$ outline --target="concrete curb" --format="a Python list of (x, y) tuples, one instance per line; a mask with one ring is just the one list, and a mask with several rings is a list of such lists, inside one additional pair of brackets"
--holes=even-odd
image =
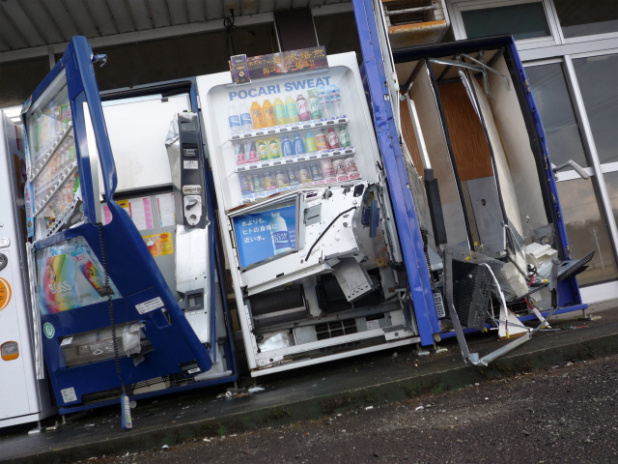
[(450, 368), (387, 382), (321, 395), (262, 408), (170, 426), (155, 430), (149, 430), (112, 438), (106, 438), (76, 446), (72, 445), (12, 459), (10, 462), (17, 464), (48, 464), (73, 462), (95, 456), (119, 456), (131, 452), (160, 449), (163, 444), (171, 446), (193, 439), (238, 433), (268, 427), (274, 427), (302, 420), (313, 420), (327, 417), (337, 413), (357, 410), (368, 405), (377, 405), (409, 399), (423, 393), (454, 390), (499, 377), (507, 377), (567, 363), (618, 355), (618, 334), (613, 333), (598, 338), (568, 343), (521, 353), (515, 352), (486, 368), (467, 367), (462, 363)]

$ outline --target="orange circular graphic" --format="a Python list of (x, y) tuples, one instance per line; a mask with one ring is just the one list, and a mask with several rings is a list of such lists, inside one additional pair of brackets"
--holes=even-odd
[(0, 278), (0, 311), (7, 307), (11, 299), (12, 295), (12, 290), (10, 284), (4, 278)]

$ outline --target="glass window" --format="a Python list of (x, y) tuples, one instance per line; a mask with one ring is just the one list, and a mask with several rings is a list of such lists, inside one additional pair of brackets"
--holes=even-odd
[(580, 0), (553, 0), (558, 16), (564, 37), (568, 38), (598, 34), (618, 32), (618, 3), (614, 0), (596, 0), (593, 2), (583, 2)]
[(605, 163), (618, 161), (618, 54), (577, 59), (573, 61), (580, 89), (593, 135), (600, 162)]
[(576, 119), (567, 87), (561, 63), (552, 64), (535, 66), (526, 68), (526, 73), (530, 82), (533, 95), (542, 120), (551, 162), (559, 166), (571, 159), (582, 166), (588, 166)]
[(472, 38), (485, 37), (499, 35), (512, 34), (516, 40), (544, 37), (550, 36), (550, 31), (542, 4), (538, 2), (482, 9), (466, 10), (462, 11), (462, 17), (467, 37)]
[[(591, 180), (576, 179), (571, 181), (559, 182), (557, 186), (572, 255), (575, 260), (581, 258), (593, 250), (596, 250), (595, 255), (585, 271), (578, 275), (578, 282), (582, 285), (587, 285), (600, 283), (618, 278), (618, 271), (614, 257), (613, 246), (604, 220), (599, 209), (598, 203)], [(610, 191), (616, 198), (618, 187), (618, 179), (612, 181), (606, 177)], [(609, 185), (610, 181), (614, 185), (613, 191)]]

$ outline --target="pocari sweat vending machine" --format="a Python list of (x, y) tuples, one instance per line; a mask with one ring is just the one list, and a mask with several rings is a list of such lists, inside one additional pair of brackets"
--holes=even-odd
[(323, 68), (296, 67), (295, 71), (263, 77), (243, 85), (233, 83), (229, 72), (197, 77), (197, 85), (202, 104), (202, 117), (219, 205), (219, 217), (225, 249), (229, 261), (249, 367), (254, 376), (318, 363), (419, 341), (382, 161), (378, 150), (355, 53), (327, 56)]
[(26, 250), (24, 241), (25, 211), (22, 191), (26, 180), (26, 167), (24, 153), (23, 132), (21, 128), (12, 123), (4, 113), (0, 111), (0, 428), (25, 423), (38, 421), (54, 413), (48, 383), (44, 373), (38, 318), (31, 310)]
[[(215, 272), (214, 233), (197, 118), (189, 115), (180, 117), (173, 115), (191, 108), (191, 84), (185, 86), (184, 95), (170, 101), (159, 94), (158, 102), (168, 102), (167, 111), (157, 108), (157, 96), (150, 98), (155, 108), (149, 113), (123, 109), (132, 120), (121, 131), (116, 124), (108, 134), (92, 64), (105, 56), (94, 55), (84, 37), (74, 37), (60, 61), (24, 105), (22, 114), (27, 136), (28, 183), (26, 189), (33, 300), (41, 319), (43, 349), (54, 392), (61, 413), (115, 403), (121, 397), (140, 398), (202, 385), (201, 381), (228, 381), (235, 378), (233, 358), (221, 311), (222, 301)], [(145, 176), (135, 178), (148, 163), (157, 162), (158, 176), (151, 173), (149, 183), (141, 184)], [(183, 155), (191, 158), (189, 177), (174, 167)], [(188, 216), (176, 210), (177, 198), (192, 212)], [(163, 129), (145, 134), (142, 129), (149, 124)], [(118, 171), (111, 145), (116, 144), (115, 155), (121, 160)], [(176, 265), (178, 252), (184, 253), (184, 264)], [(223, 324), (223, 329), (217, 337), (215, 330)], [(191, 260), (192, 255), (202, 259), (197, 263)], [(145, 96), (142, 108), (150, 101)]]

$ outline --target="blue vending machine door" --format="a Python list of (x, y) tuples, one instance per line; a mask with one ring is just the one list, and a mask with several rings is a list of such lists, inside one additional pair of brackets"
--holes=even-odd
[[(63, 412), (117, 401), (125, 387), (128, 392), (145, 391), (152, 385), (173, 383), (209, 370), (213, 364), (208, 351), (200, 342), (177, 303), (139, 232), (126, 212), (114, 200), (117, 178), (92, 63), (103, 57), (95, 56), (84, 37), (74, 37), (61, 59), (24, 105), (22, 116), (26, 130), (28, 182), (25, 193), (28, 205), (28, 235), (33, 244), (31, 257), (34, 298), (41, 318), (44, 354), (57, 401)], [(103, 204), (112, 216), (102, 224)], [(101, 188), (98, 184), (99, 169), (103, 180)]]

